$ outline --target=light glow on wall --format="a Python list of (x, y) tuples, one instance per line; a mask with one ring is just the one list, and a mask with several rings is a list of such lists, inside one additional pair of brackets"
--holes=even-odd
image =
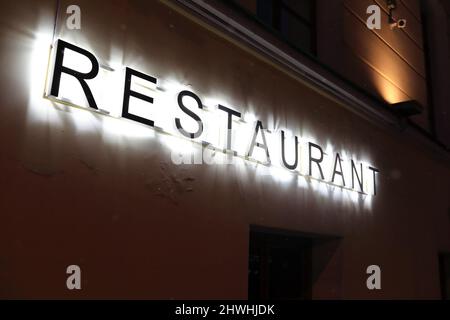
[[(247, 154), (259, 117), (253, 113), (243, 111), (213, 98), (202, 98), (203, 109), (198, 108), (194, 99), (185, 96), (182, 100), (184, 105), (198, 115), (204, 124), (204, 131), (200, 137), (190, 139), (182, 136), (174, 124), (174, 118), (179, 118), (184, 129), (191, 132), (198, 128), (198, 123), (180, 109), (177, 104), (177, 97), (180, 91), (187, 90), (196, 93), (191, 87), (168, 80), (160, 80), (155, 84), (138, 77), (132, 77), (131, 90), (154, 99), (154, 104), (135, 97), (130, 97), (130, 112), (144, 118), (154, 120), (155, 128), (121, 118), (123, 95), (123, 81), (126, 67), (117, 66), (113, 68), (100, 66), (99, 73), (95, 79), (86, 80), (95, 96), (99, 110), (92, 110), (78, 80), (71, 76), (63, 73), (61, 78), (60, 93), (58, 97), (47, 96), (49, 103), (60, 102), (79, 108), (69, 108), (79, 131), (97, 130), (100, 116), (102, 130), (113, 136), (127, 135), (132, 138), (157, 138), (173, 152), (181, 157), (184, 163), (190, 158), (193, 164), (208, 162), (203, 159), (201, 143), (210, 143), (209, 158), (210, 162), (228, 164), (230, 160), (239, 167), (252, 166), (259, 176), (268, 176), (281, 185), (295, 185), (303, 189), (308, 188), (327, 198), (337, 198), (354, 203), (362, 202), (368, 209), (371, 205), (375, 182), (367, 171), (370, 161), (356, 161), (357, 157), (344, 151), (339, 152), (341, 159), (345, 185), (339, 175), (332, 183), (331, 178), (334, 168), (336, 151), (329, 142), (323, 150), (323, 160), (320, 164), (324, 176), (323, 180), (317, 165), (313, 164), (311, 177), (309, 173), (309, 157), (320, 158), (320, 150), (314, 147), (309, 155), (310, 142), (319, 145), (313, 137), (300, 136), (286, 128), (273, 129), (264, 127), (264, 133), (270, 156), (270, 165), (266, 164), (267, 157), (264, 148), (256, 146), (250, 158)], [(222, 152), (226, 148), (227, 126), (227, 114), (217, 108), (219, 104), (240, 112), (242, 118), (232, 117), (231, 143), (237, 156), (232, 157)], [(64, 66), (87, 73), (93, 65), (79, 53), (73, 52), (64, 57)], [(350, 186), (352, 172), (350, 164), (351, 159), (364, 166), (364, 192)], [(298, 164), (295, 170), (289, 170), (283, 166), (281, 156), (281, 130), (285, 132), (286, 163), (294, 163), (295, 158), (294, 147), (294, 136), (298, 137)], [(42, 52), (47, 51), (45, 60), (48, 60), (48, 44), (48, 39), (35, 46), (40, 53), (34, 56), (43, 60)], [(33, 84), (39, 83), (36, 78), (40, 72), (40, 77), (49, 70), (33, 70)], [(255, 141), (263, 145), (262, 135), (258, 134)], [(50, 75), (46, 91), (48, 94), (51, 81)], [(45, 121), (58, 121), (58, 119), (46, 119)], [(32, 65), (44, 65), (40, 62)]]

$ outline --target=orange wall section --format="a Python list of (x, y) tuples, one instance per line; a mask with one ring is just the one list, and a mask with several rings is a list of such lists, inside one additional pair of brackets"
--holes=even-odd
[[(403, 29), (391, 29), (388, 23), (388, 10), (385, 0), (334, 0), (330, 1), (318, 1), (318, 58), (364, 90), (389, 104), (410, 100), (417, 100), (424, 109), (422, 114), (411, 117), (412, 121), (427, 131), (431, 130), (429, 119), (429, 104), (426, 85), (427, 75), (425, 61), (422, 26), (420, 11), (419, 0), (413, 0), (406, 3), (397, 0), (397, 8), (394, 12), (394, 17), (398, 19), (403, 18), (407, 20), (407, 26)], [(369, 30), (365, 24), (369, 16), (366, 12), (369, 5), (378, 5), (381, 9), (381, 29)], [(335, 10), (327, 10), (330, 6)]]

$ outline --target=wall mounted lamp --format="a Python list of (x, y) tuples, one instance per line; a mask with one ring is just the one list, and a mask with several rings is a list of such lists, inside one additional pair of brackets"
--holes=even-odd
[(407, 100), (409, 101), (405, 101), (397, 103), (391, 104), (391, 106), (396, 114), (401, 117), (409, 117), (415, 115), (417, 115), (423, 112), (423, 108), (417, 101), (413, 100)]

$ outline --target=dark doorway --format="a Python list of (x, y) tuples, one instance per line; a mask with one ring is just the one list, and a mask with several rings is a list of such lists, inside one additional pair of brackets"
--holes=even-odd
[(251, 228), (250, 233), (248, 286), (248, 298), (251, 300), (262, 300), (266, 299), (283, 300), (292, 300), (311, 299), (311, 290), (312, 278), (311, 273), (312, 261), (311, 257), (312, 239), (298, 235), (278, 231), (256, 228)]
[(448, 253), (441, 253), (439, 256), (440, 277), (441, 287), (441, 295), (443, 300), (450, 300), (450, 254)]

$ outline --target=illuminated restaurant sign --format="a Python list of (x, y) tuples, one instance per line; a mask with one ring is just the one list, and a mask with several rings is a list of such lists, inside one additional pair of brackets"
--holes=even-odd
[[(213, 106), (205, 105), (201, 98), (188, 88), (179, 88), (173, 95), (174, 99), (167, 101), (170, 92), (159, 87), (157, 78), (131, 68), (126, 67), (121, 77), (113, 77), (113, 83), (101, 80), (103, 95), (113, 95), (120, 91), (121, 103), (116, 116), (134, 121), (164, 132), (198, 143), (205, 147), (267, 166), (278, 166), (292, 173), (323, 182), (336, 187), (374, 196), (377, 192), (376, 178), (379, 170), (366, 162), (359, 161), (343, 152), (329, 152), (316, 143), (289, 133), (287, 129), (274, 131), (267, 130), (263, 122), (255, 117), (248, 119), (240, 112), (222, 103), (217, 103)], [(98, 82), (96, 86), (91, 82), (101, 78), (101, 67), (98, 60), (91, 52), (59, 39), (56, 44), (52, 75), (48, 96), (60, 102), (68, 102), (67, 94), (75, 88), (82, 94), (88, 109), (113, 116), (114, 112), (108, 110), (109, 104), (98, 104), (97, 95), (101, 96)]]

